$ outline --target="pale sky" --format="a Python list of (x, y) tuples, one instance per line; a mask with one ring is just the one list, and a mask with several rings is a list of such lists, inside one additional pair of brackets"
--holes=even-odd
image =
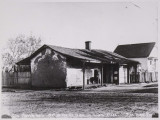
[(23, 34), (27, 36), (31, 33), (37, 37), (41, 37), (43, 44), (48, 44), (72, 48), (84, 48), (84, 41), (92, 41), (92, 49), (102, 49), (110, 51), (113, 51), (116, 47), (119, 44), (140, 43), (157, 41), (157, 2), (132, 2), (100, 2), (102, 3), (94, 2), (90, 2), (86, 3), (82, 2), (69, 2), (67, 3), (63, 2), (59, 3), (51, 2), (13, 2), (4, 2), (0, 7), (0, 23), (1, 28), (0, 35), (1, 45), (5, 45), (6, 41), (10, 38), (15, 38), (18, 34)]

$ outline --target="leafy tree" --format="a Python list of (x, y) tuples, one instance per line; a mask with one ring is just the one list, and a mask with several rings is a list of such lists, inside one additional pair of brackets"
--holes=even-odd
[(21, 35), (17, 36), (17, 37), (13, 39), (13, 38), (8, 40), (7, 47), (2, 54), (3, 67), (10, 66), (10, 67), (15, 65), (15, 63), (29, 56), (38, 49), (41, 45), (41, 38), (36, 38), (35, 36), (31, 35), (27, 37), (24, 36), (24, 35)]

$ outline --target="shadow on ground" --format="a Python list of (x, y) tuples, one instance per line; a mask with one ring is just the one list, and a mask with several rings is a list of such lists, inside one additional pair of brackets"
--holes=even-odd
[(158, 93), (158, 88), (148, 88), (150, 89), (146, 89), (134, 90), (127, 92), (129, 93)]

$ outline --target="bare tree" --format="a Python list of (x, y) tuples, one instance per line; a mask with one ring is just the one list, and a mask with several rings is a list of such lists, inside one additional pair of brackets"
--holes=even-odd
[(23, 59), (24, 58), (29, 56), (41, 46), (41, 39), (39, 38), (34, 37), (36, 36), (31, 35), (28, 37), (23, 36), (25, 35), (21, 35), (17, 36), (17, 37), (13, 39), (13, 38), (8, 40), (8, 44), (6, 45), (8, 45), (6, 49), (2, 54), (3, 67), (7, 66), (11, 66), (15, 65), (15, 63)]

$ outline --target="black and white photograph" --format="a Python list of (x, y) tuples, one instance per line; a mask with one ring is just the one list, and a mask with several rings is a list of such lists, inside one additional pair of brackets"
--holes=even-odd
[(0, 97), (1, 103), (1, 119), (26, 118), (116, 118), (159, 118), (158, 86), (159, 78), (159, 63), (158, 59), (159, 35), (159, 0), (99, 0), (74, 0), (34, 0), (0, 0), (0, 25), (1, 65), (1, 93)]

